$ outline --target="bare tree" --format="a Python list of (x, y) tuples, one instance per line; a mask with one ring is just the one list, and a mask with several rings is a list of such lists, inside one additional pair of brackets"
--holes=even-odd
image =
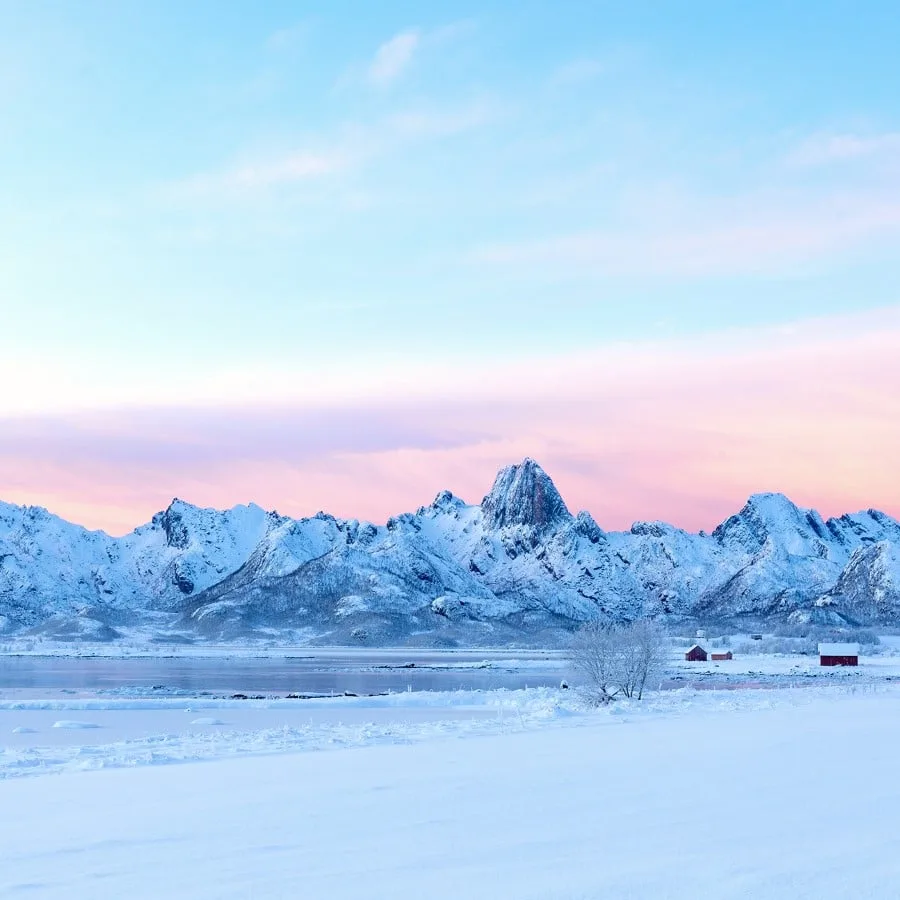
[(592, 701), (605, 704), (618, 696), (641, 699), (645, 690), (652, 687), (662, 677), (668, 645), (668, 640), (663, 630), (654, 622), (645, 619), (624, 625), (607, 624), (596, 621), (588, 622), (577, 632), (572, 641), (570, 661), (573, 667), (585, 680), (588, 693)]
[(663, 674), (668, 647), (668, 640), (664, 631), (654, 622), (648, 619), (641, 619), (618, 629), (618, 650), (621, 690), (625, 697), (641, 699), (645, 688), (658, 686)]
[(608, 703), (621, 692), (618, 683), (618, 663), (615, 650), (614, 626), (596, 620), (587, 622), (573, 637), (570, 650), (570, 662), (574, 670), (585, 679), (588, 696), (594, 702), (603, 704)]

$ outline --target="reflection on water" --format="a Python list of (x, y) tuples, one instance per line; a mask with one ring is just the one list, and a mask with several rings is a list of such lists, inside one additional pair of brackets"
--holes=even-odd
[(503, 667), (502, 661), (495, 661), (478, 668), (420, 668), (425, 663), (441, 665), (428, 656), (387, 659), (383, 656), (363, 657), (356, 655), (347, 657), (309, 658), (131, 658), (125, 659), (85, 658), (13, 657), (0, 658), (0, 688), (67, 689), (86, 691), (118, 689), (129, 687), (148, 689), (156, 687), (194, 692), (313, 693), (322, 694), (350, 692), (360, 694), (403, 691), (518, 688), (558, 685), (566, 664), (560, 660), (558, 667), (511, 670)]
[[(389, 692), (512, 689), (555, 686), (570, 676), (565, 659), (523, 652), (513, 667), (503, 657), (481, 656), (478, 651), (457, 651), (450, 656), (427, 650), (406, 652), (394, 650), (368, 653), (312, 652), (307, 656), (258, 658), (198, 657), (127, 658), (0, 656), (0, 689), (68, 690), (86, 692), (113, 690), (144, 695), (152, 690), (220, 694), (376, 694)], [(673, 676), (662, 681), (661, 689), (728, 690), (767, 689), (808, 686), (821, 680), (781, 675), (764, 676), (725, 673), (700, 677)]]

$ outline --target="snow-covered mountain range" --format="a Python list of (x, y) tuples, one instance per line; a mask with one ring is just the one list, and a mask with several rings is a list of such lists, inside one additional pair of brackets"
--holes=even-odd
[(178, 500), (129, 535), (118, 539), (65, 522), (41, 508), (0, 504), (0, 633), (44, 634), (61, 639), (113, 640), (124, 635), (152, 635), (161, 640), (225, 639), (307, 640), (323, 643), (538, 643), (552, 640), (591, 616), (628, 619), (643, 615), (707, 621), (758, 622), (773, 619), (859, 625), (900, 622), (900, 522), (876, 510), (826, 520), (778, 494), (758, 494), (711, 533), (692, 534), (661, 522), (638, 522), (627, 532), (605, 532), (586, 511), (572, 515), (547, 473), (532, 459), (500, 471), (490, 492), (478, 506), (469, 505), (445, 490), (428, 507), (392, 518), (382, 526), (326, 515), (296, 520), (249, 505), (223, 511), (199, 508)]

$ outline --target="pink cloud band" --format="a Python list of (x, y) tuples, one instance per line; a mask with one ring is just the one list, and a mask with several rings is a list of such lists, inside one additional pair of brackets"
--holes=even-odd
[(595, 353), (487, 370), (480, 375), (481, 389), (465, 384), (424, 397), (419, 383), (410, 393), (316, 409), (286, 402), (276, 407), (137, 408), (13, 418), (3, 421), (0, 442), (0, 496), (7, 501), (38, 504), (87, 525), (121, 533), (142, 522), (176, 495), (202, 505), (227, 506), (251, 500), (290, 515), (305, 515), (324, 509), (342, 516), (377, 520), (428, 502), (439, 489), (448, 488), (472, 502), (480, 501), (499, 466), (530, 455), (543, 462), (572, 508), (588, 508), (605, 528), (626, 528), (636, 519), (665, 519), (690, 529), (709, 528), (738, 508), (752, 491), (777, 490), (828, 515), (871, 506), (900, 515), (900, 485), (895, 472), (900, 436), (900, 310), (888, 310), (875, 316), (811, 323), (733, 340), (719, 335), (705, 343), (599, 348)]

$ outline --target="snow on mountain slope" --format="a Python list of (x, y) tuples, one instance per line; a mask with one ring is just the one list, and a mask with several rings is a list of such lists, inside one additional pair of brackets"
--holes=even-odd
[(392, 520), (384, 527), (341, 521), (324, 514), (298, 523), (300, 533), (317, 526), (322, 529), (316, 552), (311, 552), (293, 568), (273, 571), (268, 563), (273, 553), (283, 553), (282, 534), (258, 549), (241, 569), (210, 589), (183, 603), (188, 622), (213, 635), (239, 636), (255, 628), (286, 628), (313, 635), (330, 634), (334, 642), (372, 641), (383, 642), (399, 640), (415, 632), (443, 630), (449, 620), (497, 618), (516, 610), (499, 600), (476, 579), (419, 536), (410, 516)]
[(211, 586), (241, 567), (272, 527), (281, 524), (282, 520), (276, 514), (269, 514), (254, 504), (239, 506), (225, 512), (199, 508), (175, 498), (166, 510), (155, 515), (150, 523), (137, 529), (121, 540), (121, 557), (134, 580), (143, 587), (143, 593), (164, 605), (182, 595), (188, 595)]
[(728, 519), (714, 530), (713, 537), (723, 546), (740, 552), (753, 554), (763, 551), (772, 543), (777, 543), (779, 551), (791, 556), (827, 556), (829, 551), (827, 526), (817, 512), (799, 508), (782, 494), (764, 493), (751, 496), (741, 511)]
[(323, 514), (295, 521), (251, 504), (224, 511), (198, 508), (179, 500), (129, 535), (117, 539), (70, 524), (41, 509), (0, 504), (0, 631), (49, 633), (57, 637), (112, 639), (131, 627), (214, 638), (279, 637), (337, 643), (464, 642), (494, 643), (549, 640), (589, 617), (628, 619), (643, 615), (730, 619), (820, 615), (859, 624), (900, 619), (897, 564), (900, 523), (875, 509), (826, 521), (777, 494), (758, 494), (710, 535), (688, 533), (662, 522), (638, 522), (627, 532), (605, 532), (586, 511), (573, 516), (548, 475), (531, 458), (502, 470), (480, 505), (472, 507), (445, 490), (428, 506), (390, 519), (383, 527)]
[(0, 505), (0, 631), (50, 622), (55, 636), (115, 637), (114, 626), (141, 620), (143, 611), (166, 610), (181, 596), (215, 583), (241, 566), (269, 529), (282, 520), (253, 505), (222, 512), (198, 508), (175, 499), (166, 511), (157, 514), (151, 522), (119, 540), (66, 522), (40, 508)]
[(106, 534), (73, 525), (39, 507), (21, 507), (0, 503), (0, 633), (37, 625), (61, 638), (107, 640), (118, 636), (111, 622), (128, 618), (132, 610), (140, 609), (143, 600), (138, 587), (119, 564), (121, 545)]
[(737, 564), (736, 571), (722, 583), (709, 587), (700, 604), (700, 609), (711, 611), (726, 609), (735, 613), (784, 614), (809, 601), (835, 582), (850, 553), (848, 544), (834, 541), (826, 524), (817, 512), (799, 508), (782, 494), (753, 495), (741, 511), (728, 519), (714, 530), (711, 538), (732, 555), (732, 565)]
[(900, 544), (900, 523), (884, 513), (877, 510), (870, 509), (866, 511), (854, 514), (846, 514), (838, 518), (830, 519), (825, 523), (829, 533), (840, 544), (851, 549), (861, 545), (871, 544), (885, 540)]
[(401, 519), (404, 528), (421, 533), (433, 547), (444, 546), (450, 558), (487, 588), (499, 600), (511, 601), (522, 614), (582, 620), (603, 606), (603, 591), (596, 588), (594, 570), (609, 569), (609, 554), (604, 534), (584, 513), (578, 520), (571, 516), (549, 478), (531, 459), (521, 465), (501, 470), (492, 489), (479, 507), (469, 507), (448, 493), (440, 494), (429, 508), (420, 509), (416, 516)]
[(833, 588), (817, 600), (816, 607), (838, 615), (841, 620), (856, 624), (882, 623), (887, 624), (896, 624), (900, 607), (900, 545), (886, 541), (859, 546), (853, 553)]
[(682, 530), (662, 522), (636, 522), (628, 533), (611, 533), (608, 537), (615, 550), (616, 559), (622, 562), (636, 583), (635, 589), (645, 598), (644, 612), (651, 615), (691, 615), (700, 598), (722, 581), (733, 565), (732, 556), (714, 541)]

